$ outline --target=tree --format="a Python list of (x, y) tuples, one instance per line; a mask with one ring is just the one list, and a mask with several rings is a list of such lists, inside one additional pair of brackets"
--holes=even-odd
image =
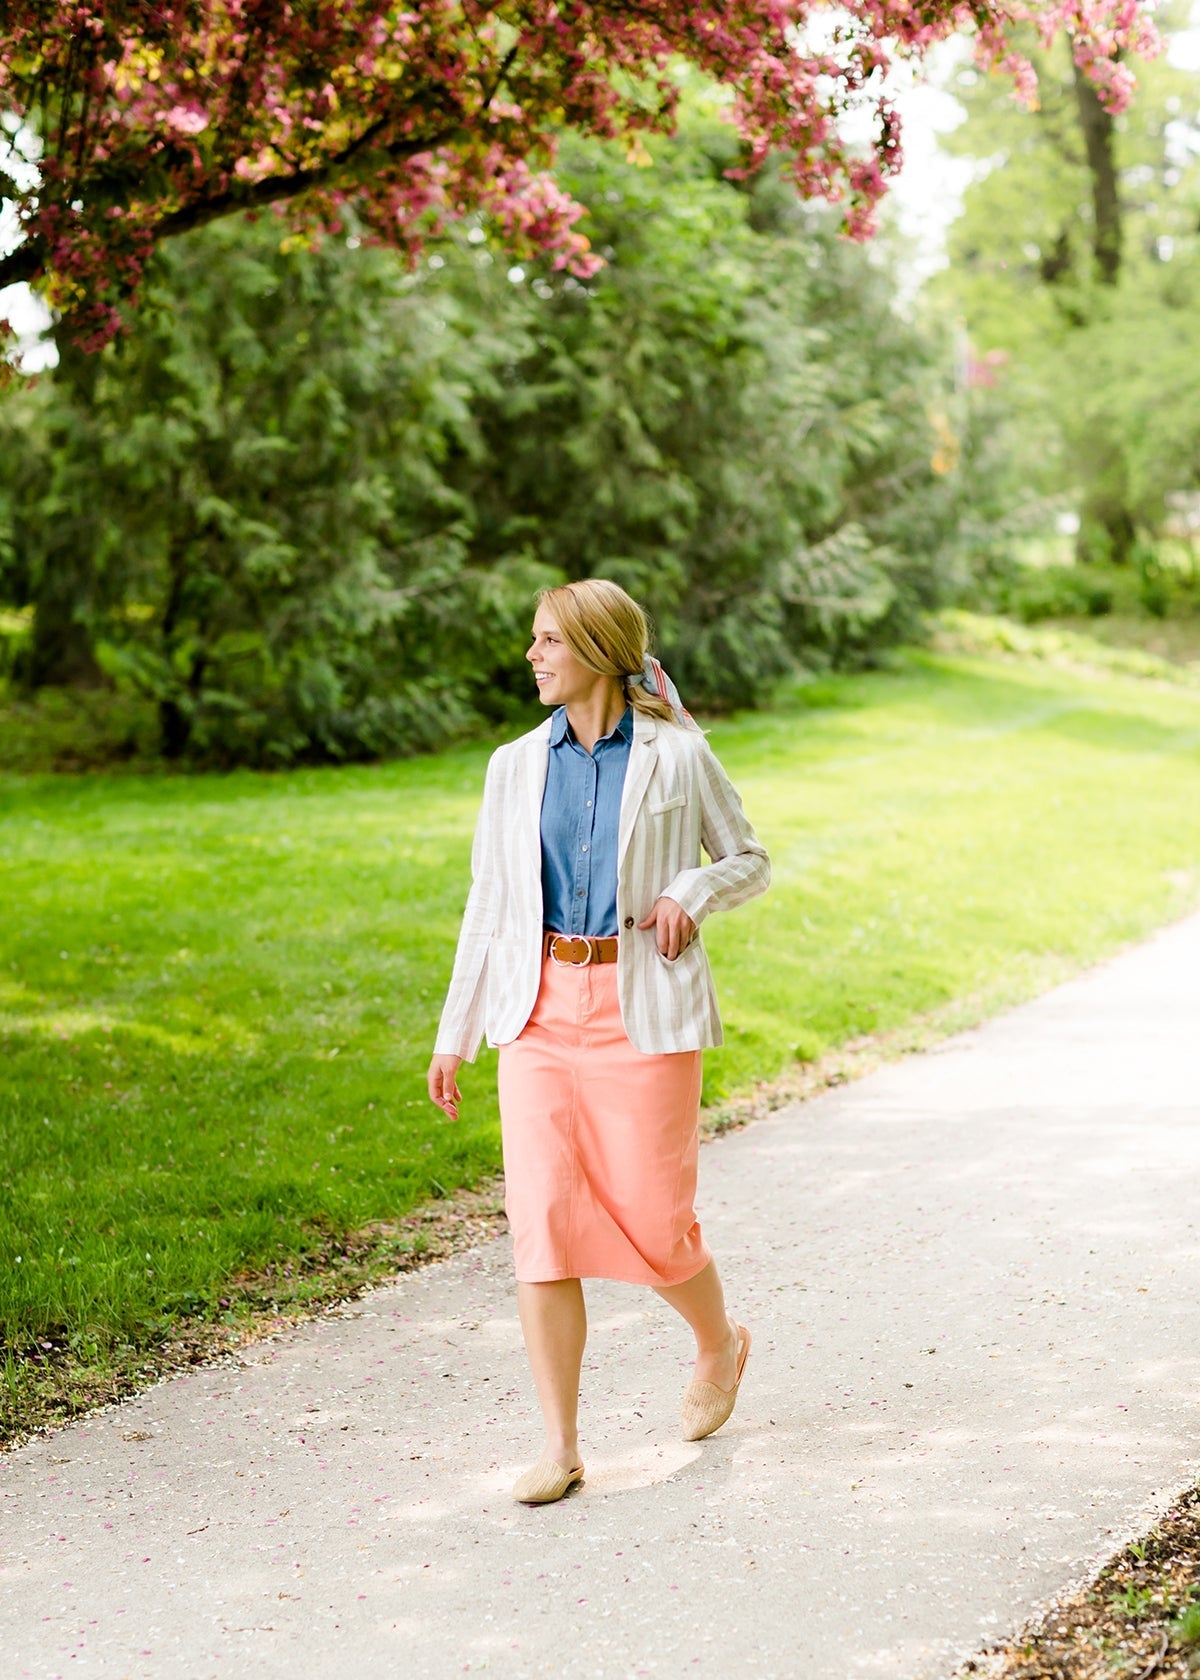
[(531, 549), (569, 576), (611, 575), (651, 605), (674, 667), (696, 700), (724, 706), (757, 703), (798, 660), (852, 662), (912, 629), (915, 609), (940, 595), (956, 516), (938, 524), (957, 490), (931, 470), (936, 447), (929, 416), (944, 400), (951, 359), (896, 312), (893, 275), (838, 235), (831, 215), (800, 204), (773, 167), (733, 191), (726, 176), (737, 138), (693, 101), (674, 144), (655, 143), (655, 167), (642, 168), (596, 145), (564, 144), (562, 177), (593, 207), (588, 224), (608, 263), (586, 288), (538, 281), (504, 378), (477, 397), (474, 412), (486, 453), (449, 469), (478, 510), (473, 552)]
[(655, 139), (652, 169), (597, 141), (564, 143), (563, 182), (595, 205), (588, 227), (607, 265), (586, 283), (546, 263), (512, 266), (473, 222), (407, 271), (392, 253), (329, 237), (317, 251), (281, 247), (273, 226), (232, 219), (163, 245), (128, 333), (82, 362), (94, 385), (46, 379), (0, 406), (0, 600), (41, 608), (43, 581), (87, 561), (86, 617), (104, 671), (156, 700), (165, 755), (225, 763), (373, 756), (438, 745), (460, 728), (505, 720), (528, 702), (519, 659), (536, 585), (594, 572), (622, 580), (652, 605), (666, 656), (698, 704), (750, 705), (799, 664), (860, 662), (896, 639), (957, 580), (962, 478), (937, 462), (952, 360), (896, 311), (890, 273), (859, 247), (838, 237), (834, 214), (802, 205), (772, 167), (738, 184), (725, 175), (738, 143), (705, 95), (689, 96), (676, 140)]
[[(164, 757), (264, 763), (435, 746), (475, 717), (464, 672), (487, 663), (486, 634), (478, 625), (479, 578), (465, 575), (467, 507), (438, 470), (449, 449), (470, 446), (470, 401), (501, 347), (445, 325), (454, 302), (428, 298), (388, 254), (328, 241), (320, 252), (282, 251), (272, 229), (232, 221), (175, 241), (157, 257), (142, 309), (128, 334), (98, 355), (79, 358), (94, 374), (91, 389), (55, 377), (7, 404), (0, 482), (17, 480), (9, 498), (10, 597), (35, 602), (33, 662), (47, 578), (88, 579), (87, 599), (76, 602), (108, 678), (146, 693), (157, 703)], [(510, 568), (499, 567), (490, 581), (492, 606), (502, 608)], [(518, 566), (522, 612), (542, 572)], [(456, 617), (462, 622), (451, 659), (442, 644)]]
[[(887, 178), (900, 164), (899, 126), (882, 80), (892, 53), (917, 57), (956, 29), (975, 27), (980, 56), (1028, 81), (1026, 63), (1008, 44), (1014, 21), (1033, 17), (1044, 34), (1067, 30), (1076, 62), (1110, 110), (1126, 101), (1133, 79), (1119, 56), (1150, 48), (1154, 30), (1132, 0), (852, 0), (834, 24), (811, 0), (424, 0), (417, 8), (376, 0), (114, 0), (8, 0), (0, 68), (0, 116), (9, 154), (0, 177), (23, 239), (0, 260), (0, 285), (38, 279), (83, 346), (96, 349), (120, 328), (122, 302), (135, 299), (148, 254), (162, 240), (240, 211), (285, 206), (297, 230), (337, 229), (346, 223), (410, 255), (450, 219), (485, 210), (513, 250), (548, 251), (559, 265), (585, 275), (597, 260), (575, 225), (581, 209), (540, 167), (563, 128), (637, 144), (639, 133), (670, 130), (678, 104), (677, 64), (692, 64), (727, 89), (743, 150), (736, 167), (753, 170), (775, 149), (803, 194), (845, 200), (848, 230), (865, 235)], [(864, 102), (875, 109), (874, 137), (865, 152), (846, 140), (843, 117)]]
[(1168, 495), (1196, 483), (1197, 428), (1192, 354), (1200, 303), (1197, 210), (1200, 205), (1200, 79), (1161, 60), (1146, 67), (1136, 102), (1117, 119), (1100, 107), (1061, 45), (1035, 54), (1040, 104), (1032, 114), (1016, 110), (970, 70), (956, 73), (954, 90), (966, 106), (969, 120), (943, 142), (951, 151), (980, 159), (981, 167), (950, 237), (951, 263), (932, 290), (963, 313), (978, 348), (1007, 354), (1006, 380), (1026, 414), (1027, 475), (1045, 491), (1071, 497), (1080, 512), (1079, 558), (1125, 562), (1162, 530)]

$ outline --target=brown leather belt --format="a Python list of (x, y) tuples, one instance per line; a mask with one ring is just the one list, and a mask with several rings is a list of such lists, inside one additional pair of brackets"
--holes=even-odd
[(570, 936), (547, 931), (544, 935), (543, 955), (550, 957), (557, 965), (579, 967), (595, 964), (613, 963), (617, 961), (619, 940), (616, 936), (600, 937)]

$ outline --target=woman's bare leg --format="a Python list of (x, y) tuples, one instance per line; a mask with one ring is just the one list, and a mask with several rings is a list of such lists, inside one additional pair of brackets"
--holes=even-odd
[(518, 1283), (518, 1304), (525, 1344), (543, 1415), (546, 1441), (545, 1454), (570, 1471), (581, 1464), (578, 1447), (577, 1420), (581, 1368), (587, 1329), (583, 1289), (578, 1278), (538, 1283)]
[(697, 1354), (694, 1376), (697, 1381), (708, 1381), (723, 1389), (731, 1389), (736, 1381), (737, 1337), (727, 1313), (721, 1281), (714, 1261), (710, 1261), (699, 1274), (679, 1285), (659, 1287), (655, 1291), (686, 1320), (696, 1336)]

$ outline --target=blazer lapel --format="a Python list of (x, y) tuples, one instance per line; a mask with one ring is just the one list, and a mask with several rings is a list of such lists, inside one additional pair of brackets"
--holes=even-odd
[(523, 756), (523, 779), (518, 818), (519, 827), (517, 855), (526, 874), (532, 873), (540, 902), (541, 885), (540, 872), (540, 818), (548, 770), (550, 724), (547, 720), (526, 738), (526, 750)]
[(654, 719), (636, 712), (633, 719), (634, 733), (629, 762), (623, 787), (619, 824), (618, 847), (618, 868), (622, 864), (632, 835), (637, 816), (648, 787), (658, 757), (657, 725)]

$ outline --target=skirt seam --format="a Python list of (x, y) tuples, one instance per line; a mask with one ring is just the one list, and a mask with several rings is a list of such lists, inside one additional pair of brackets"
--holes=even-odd
[[(679, 1151), (675, 1193), (675, 1207), (679, 1207), (681, 1186), (692, 1138), (691, 1127), (685, 1136), (681, 1134), (679, 1141)], [(698, 1098), (699, 1094), (696, 1090), (699, 1076), (699, 1067), (693, 1071), (691, 1094)], [(698, 1104), (689, 1099), (689, 1112), (696, 1112), (698, 1125)], [(682, 1232), (675, 1238), (676, 1243), (683, 1240), (688, 1232)], [(695, 1223), (694, 1200), (693, 1202), (693, 1223)]]
[[(564, 1253), (567, 1263), (572, 1259), (578, 1174), (576, 1155), (576, 1137), (579, 1102), (579, 1079), (576, 1062), (573, 1058), (571, 1072), (570, 1117), (568, 1127), (567, 1145), (569, 1176), (569, 1189)], [(574, 1275), (568, 1271), (567, 1276)]]

